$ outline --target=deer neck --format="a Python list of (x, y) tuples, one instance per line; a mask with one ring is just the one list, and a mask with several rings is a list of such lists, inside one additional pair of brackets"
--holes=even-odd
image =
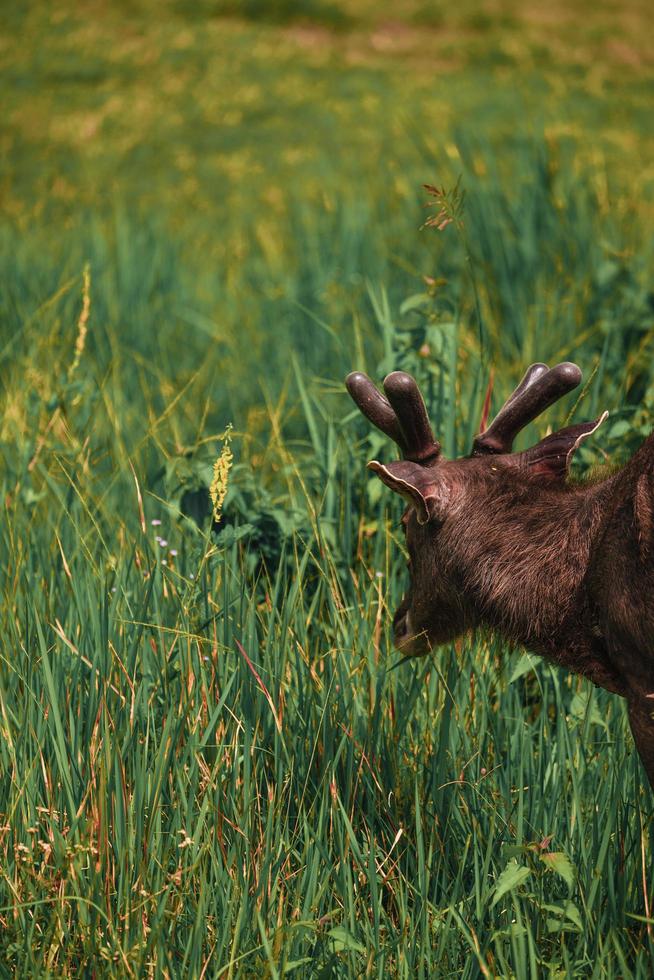
[(462, 532), (466, 557), (463, 577), (478, 601), (481, 622), (497, 629), (509, 638), (544, 653), (560, 648), (572, 621), (576, 621), (581, 632), (593, 625), (581, 623), (587, 612), (583, 586), (594, 546), (605, 525), (614, 477), (603, 483), (580, 487), (544, 487), (527, 483), (506, 493), (490, 492), (485, 507), (480, 509)]

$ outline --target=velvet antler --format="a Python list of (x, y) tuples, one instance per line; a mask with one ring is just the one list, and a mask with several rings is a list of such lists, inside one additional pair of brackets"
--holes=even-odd
[(396, 442), (404, 459), (430, 466), (440, 454), (440, 445), (434, 437), (423, 400), (415, 380), (404, 372), (396, 371), (388, 375), (383, 383), (385, 396), (381, 394), (366, 374), (354, 371), (345, 379), (348, 391), (360, 410), (377, 428)]
[(550, 369), (545, 364), (537, 363), (529, 367), (521, 382), (500, 410), (489, 427), (474, 438), (472, 455), (502, 454), (511, 452), (513, 442), (519, 431), (532, 421), (547, 408), (578, 385), (582, 377), (580, 369), (572, 362), (563, 362)]

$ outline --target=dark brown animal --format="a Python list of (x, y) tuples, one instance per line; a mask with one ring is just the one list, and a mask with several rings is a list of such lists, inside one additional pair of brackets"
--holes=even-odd
[(561, 429), (523, 452), (511, 452), (515, 435), (546, 408), (579, 384), (582, 374), (576, 365), (564, 362), (551, 369), (535, 363), (487, 429), (476, 437), (469, 457), (446, 461), (433, 435), (419, 389), (411, 375), (395, 371), (384, 380), (384, 397), (365, 374), (353, 373), (345, 380), (348, 390), (365, 417), (398, 444), (403, 459), (384, 465), (376, 460), (367, 464), (387, 486), (404, 497), (408, 504), (403, 520), (409, 559), (410, 585), (393, 619), (396, 648), (409, 655), (421, 655), (471, 629), (484, 625), (627, 700), (631, 729), (650, 782), (654, 789), (654, 460), (654, 434), (647, 439), (622, 470), (599, 482), (576, 485), (566, 482), (570, 460), (582, 440), (593, 433), (605, 418)]

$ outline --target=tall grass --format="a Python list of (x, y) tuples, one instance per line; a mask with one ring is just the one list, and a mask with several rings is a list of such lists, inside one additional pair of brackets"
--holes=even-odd
[[(363, 232), (368, 218), (337, 209), (309, 228), (300, 212), (290, 215), (295, 250), (283, 270), (262, 249), (245, 267), (228, 261), (209, 298), (197, 299), (188, 243), (117, 213), (113, 224), (71, 230), (67, 263), (47, 254), (37, 233), (25, 241), (6, 229), (2, 250), (2, 458), (0, 726), (0, 958), (4, 975), (502, 977), (652, 975), (650, 801), (620, 700), (495, 641), (463, 640), (421, 661), (396, 667), (388, 627), (405, 578), (396, 505), (366, 476), (365, 459), (390, 449), (362, 423), (342, 392), (341, 379), (350, 368), (406, 367), (418, 374), (448, 453), (467, 451), (493, 363), (498, 404), (530, 359), (574, 357), (591, 381), (575, 412), (580, 418), (606, 406), (618, 412), (601, 445), (614, 457), (638, 440), (651, 400), (652, 307), (639, 259), (627, 252), (628, 223), (599, 207), (590, 181), (551, 160), (544, 145), (521, 158), (522, 181), (509, 190), (500, 175), (466, 173), (465, 242), (446, 231), (421, 239), (396, 215), (381, 246)], [(208, 490), (225, 425), (234, 421), (234, 462), (219, 522), (212, 520)], [(403, 226), (410, 274), (388, 261), (388, 246)], [(583, 466), (602, 459), (598, 447), (584, 450)], [(447, 282), (421, 281), (417, 268)]]
[[(551, 425), (611, 410), (610, 422), (578, 453), (577, 473), (624, 458), (650, 429), (654, 405), (650, 87), (644, 11), (574, 1), (574, 15), (545, 25), (534, 6), (507, 3), (491, 17), (471, 3), (386, 5), (368, 0), (261, 0), (155, 4), (15, 5), (5, 16), (2, 217), (0, 228), (0, 477), (4, 515), (0, 532), (0, 976), (161, 977), (652, 977), (651, 802), (620, 701), (499, 642), (468, 638), (419, 661), (398, 665), (388, 628), (405, 579), (398, 506), (366, 472), (365, 461), (393, 451), (356, 413), (341, 384), (347, 371), (404, 368), (418, 376), (447, 455), (468, 452), (492, 370), (496, 408), (531, 361), (572, 358), (583, 367), (587, 386), (524, 433), (531, 441)], [(462, 226), (425, 231), (425, 181), (452, 189), (460, 176), (466, 195)]]

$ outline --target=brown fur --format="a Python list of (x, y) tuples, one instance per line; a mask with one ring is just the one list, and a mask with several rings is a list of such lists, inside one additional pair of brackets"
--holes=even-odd
[(532, 451), (471, 457), (448, 462), (440, 457), (428, 468), (408, 461), (375, 467), (381, 479), (409, 501), (405, 530), (410, 559), (410, 587), (395, 617), (395, 642), (402, 652), (420, 655), (470, 629), (486, 626), (627, 699), (633, 735), (650, 781), (654, 788), (654, 595), (654, 436), (650, 436), (622, 470), (592, 484), (570, 485), (564, 481), (569, 455), (553, 463)]

